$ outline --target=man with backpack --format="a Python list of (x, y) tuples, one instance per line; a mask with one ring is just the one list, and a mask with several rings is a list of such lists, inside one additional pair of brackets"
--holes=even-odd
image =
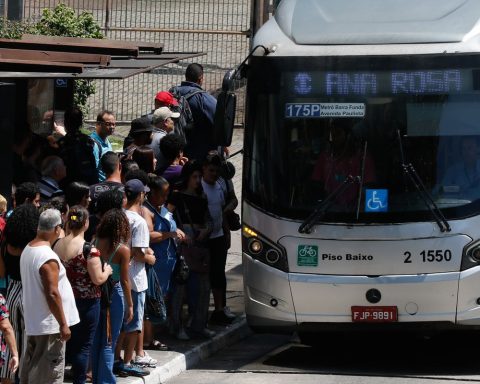
[(97, 144), (93, 139), (80, 131), (83, 124), (83, 114), (79, 108), (75, 107), (65, 110), (64, 119), (64, 123), (67, 134), (58, 141), (59, 149), (59, 155), (63, 160), (66, 167), (66, 171), (67, 175), (65, 185), (74, 181), (84, 182), (90, 185), (98, 183), (98, 175), (96, 161), (94, 155), (94, 149)]
[(185, 74), (185, 79), (180, 86), (173, 87), (170, 91), (179, 101), (180, 115), (186, 117), (191, 110), (191, 120), (185, 128), (186, 144), (184, 155), (190, 159), (203, 160), (210, 150), (216, 149), (216, 145), (212, 142), (215, 110), (217, 102), (215, 98), (204, 90), (202, 88), (204, 80), (204, 73), (202, 65), (195, 63), (191, 63), (187, 68)]

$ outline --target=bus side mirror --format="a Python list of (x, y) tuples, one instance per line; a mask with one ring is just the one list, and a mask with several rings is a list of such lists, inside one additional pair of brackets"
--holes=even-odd
[(232, 141), (236, 109), (236, 96), (234, 92), (222, 90), (217, 99), (217, 104), (214, 119), (214, 130), (213, 134), (216, 145), (221, 146), (230, 146)]

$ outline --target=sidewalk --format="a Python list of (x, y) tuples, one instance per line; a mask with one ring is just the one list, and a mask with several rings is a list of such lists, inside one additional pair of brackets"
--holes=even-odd
[[(149, 369), (150, 375), (140, 378), (131, 377), (125, 378), (117, 378), (117, 383), (122, 384), (158, 384), (163, 383), (190, 368), (227, 346), (233, 344), (249, 335), (251, 332), (246, 324), (243, 312), (243, 290), (242, 267), (240, 263), (227, 272), (227, 302), (233, 312), (238, 315), (237, 320), (231, 325), (226, 327), (216, 326), (211, 326), (210, 329), (216, 331), (217, 335), (212, 339), (194, 339), (187, 341), (180, 341), (167, 334), (160, 334), (155, 337), (168, 345), (171, 350), (167, 352), (153, 351), (148, 351), (149, 355), (158, 360), (157, 368)], [(229, 254), (229, 258), (237, 258), (230, 254)], [(234, 264), (232, 260), (230, 264)]]
[[(165, 332), (154, 337), (170, 347), (170, 351), (166, 352), (148, 350), (149, 355), (158, 360), (157, 368), (149, 369), (150, 375), (140, 378), (131, 377), (125, 378), (117, 378), (117, 384), (158, 384), (166, 381), (190, 368), (227, 346), (235, 343), (244, 338), (251, 332), (246, 324), (244, 313), (244, 306), (241, 249), (241, 231), (232, 232), (232, 245), (228, 253), (226, 270), (227, 274), (227, 304), (233, 313), (237, 315), (236, 321), (231, 325), (226, 327), (218, 326), (213, 326), (209, 328), (218, 333), (213, 339), (194, 339), (187, 341), (180, 341)], [(240, 154), (231, 159), (236, 168), (236, 173), (233, 181), (237, 197), (241, 201), (242, 166), (243, 156)], [(235, 130), (231, 150), (231, 154), (243, 148), (243, 130)], [(213, 299), (210, 301), (210, 313), (213, 309)], [(240, 203), (236, 211), (240, 214)]]

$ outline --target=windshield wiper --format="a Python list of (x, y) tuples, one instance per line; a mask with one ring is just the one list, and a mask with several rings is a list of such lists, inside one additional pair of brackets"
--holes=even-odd
[(450, 232), (451, 228), (447, 220), (441, 211), (436, 204), (432, 196), (428, 191), (413, 165), (412, 163), (406, 164), (404, 155), (402, 138), (399, 129), (397, 131), (399, 142), (401, 158), (401, 163), (402, 169), (404, 173), (410, 180), (418, 193), (431, 213), (440, 229), (441, 232)]
[(315, 209), (304, 222), (300, 225), (299, 230), (298, 228), (299, 233), (303, 233), (310, 234), (314, 225), (324, 216), (333, 202), (335, 198), (343, 194), (348, 188), (351, 184), (360, 182), (360, 176), (356, 176), (348, 175), (340, 185), (323, 200), (319, 203)]
[(357, 204), (356, 211), (356, 220), (358, 221), (359, 218), (361, 201), (362, 197), (364, 180), (365, 166), (367, 151), (368, 141), (365, 141), (364, 146), (364, 150), (362, 160), (361, 169), (361, 173), (359, 183), (359, 187)]

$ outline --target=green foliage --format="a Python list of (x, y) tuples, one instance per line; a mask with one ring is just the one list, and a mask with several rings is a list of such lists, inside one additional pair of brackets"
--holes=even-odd
[(95, 38), (103, 39), (103, 35), (101, 34), (100, 27), (96, 22), (91, 12), (84, 11), (78, 15), (76, 14), (75, 10), (60, 2), (53, 10), (49, 9), (43, 9), (41, 20), (34, 26), (34, 33), (42, 35), (72, 37)]
[(24, 34), (28, 33), (32, 33), (33, 28), (30, 24), (23, 22), (16, 21), (12, 21), (5, 19), (2, 16), (0, 19), (0, 38), (15, 39), (19, 39)]
[[(74, 9), (60, 2), (54, 9), (43, 9), (41, 20), (36, 23), (22, 22), (5, 20), (0, 17), (0, 38), (20, 39), (23, 34), (31, 34), (51, 36), (77, 37), (86, 38), (96, 38), (101, 39), (104, 37), (101, 32), (100, 27), (96, 22), (91, 12), (84, 11), (77, 15)], [(87, 106), (87, 100), (89, 96), (95, 93), (95, 85), (92, 81), (84, 80), (75, 80), (74, 89), (74, 103), (81, 108), (85, 116), (88, 114)]]
[(84, 116), (88, 116), (88, 111), (87, 100), (89, 96), (95, 94), (96, 90), (95, 84), (89, 80), (81, 79), (79, 80), (75, 80), (74, 85), (74, 105), (78, 106), (82, 111)]

